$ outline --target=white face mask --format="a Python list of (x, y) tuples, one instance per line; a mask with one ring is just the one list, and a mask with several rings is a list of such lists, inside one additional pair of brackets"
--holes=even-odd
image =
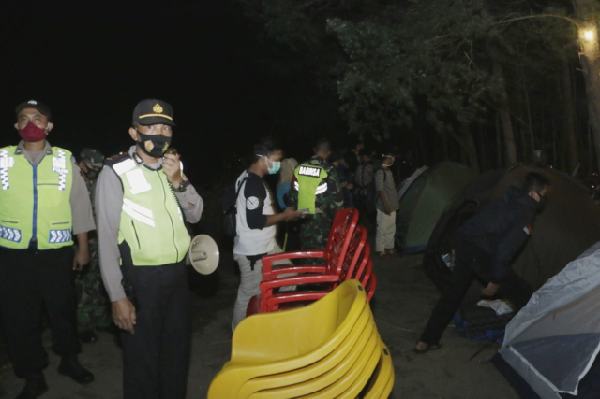
[(278, 173), (280, 169), (281, 165), (281, 161), (272, 161), (266, 156), (258, 154), (255, 154), (258, 156), (263, 158), (264, 159), (267, 166), (267, 171), (269, 175), (274, 175)]

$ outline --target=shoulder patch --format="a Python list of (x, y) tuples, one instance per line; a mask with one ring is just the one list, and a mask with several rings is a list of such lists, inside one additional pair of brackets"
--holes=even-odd
[(260, 204), (258, 197), (254, 196), (250, 196), (252, 197), (248, 197), (246, 201), (246, 206), (248, 210), (254, 210), (258, 208)]

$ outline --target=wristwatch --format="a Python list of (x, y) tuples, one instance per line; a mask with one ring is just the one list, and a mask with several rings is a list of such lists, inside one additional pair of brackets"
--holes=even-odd
[(186, 191), (189, 184), (189, 180), (185, 179), (182, 179), (182, 181), (176, 189), (171, 183), (171, 187), (174, 192), (184, 192)]

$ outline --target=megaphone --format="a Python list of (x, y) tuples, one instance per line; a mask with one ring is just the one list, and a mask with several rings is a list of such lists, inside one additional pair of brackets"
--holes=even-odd
[(217, 268), (219, 261), (219, 253), (218, 246), (214, 239), (207, 235), (198, 235), (192, 238), (188, 252), (187, 263), (192, 265), (193, 268), (199, 273), (203, 275), (208, 275), (214, 272)]

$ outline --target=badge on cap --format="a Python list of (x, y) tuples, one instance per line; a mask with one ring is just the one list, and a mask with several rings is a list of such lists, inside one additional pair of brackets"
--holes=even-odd
[(153, 106), (153, 110), (155, 113), (159, 113), (159, 114), (163, 112), (163, 107), (159, 104), (158, 103)]

